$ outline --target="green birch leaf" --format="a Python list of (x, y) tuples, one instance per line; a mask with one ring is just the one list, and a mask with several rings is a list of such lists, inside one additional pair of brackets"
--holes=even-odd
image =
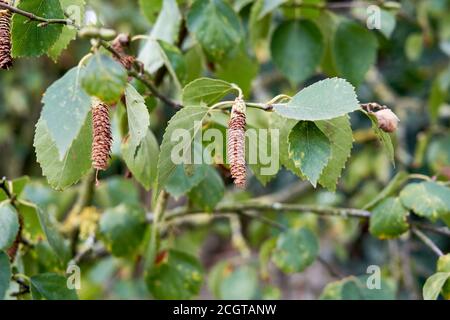
[(259, 17), (262, 12), (265, 0), (258, 0), (253, 3), (250, 11), (250, 15), (248, 24), (249, 34), (249, 39), (254, 51), (257, 56), (259, 51), (265, 51), (269, 36), (272, 19), (272, 15), (268, 14), (264, 15), (261, 19)]
[[(157, 19), (149, 34), (149, 38), (138, 55), (138, 60), (144, 64), (145, 70), (151, 73), (155, 72), (164, 65), (164, 60), (157, 40), (163, 40), (170, 44), (175, 44), (178, 38), (182, 19), (182, 16), (178, 7), (176, 0), (164, 0), (162, 3), (162, 8), (159, 12)], [(153, 1), (151, 0), (141, 0), (144, 1)]]
[(346, 79), (355, 86), (357, 86), (363, 81), (368, 70), (376, 61), (378, 44), (377, 39), (373, 32), (355, 22), (346, 20), (340, 23), (336, 31), (334, 39), (332, 51), (334, 62), (339, 75), (340, 76)]
[(50, 246), (62, 263), (66, 263), (71, 259), (71, 254), (68, 242), (64, 239), (62, 235), (59, 231), (57, 226), (57, 222), (54, 217), (47, 212), (35, 205), (29, 204), (28, 207), (34, 210), (39, 220), (40, 225), (45, 235)]
[(277, 27), (272, 36), (271, 45), (271, 53), (275, 64), (286, 77), (294, 84), (298, 84), (313, 75), (317, 67), (321, 61), (324, 49), (323, 37), (318, 27), (312, 22), (308, 20), (291, 20), (283, 23)]
[(200, 78), (191, 82), (184, 87), (182, 95), (182, 101), (184, 106), (210, 106), (215, 103), (234, 90), (231, 84), (225, 81), (216, 79), (206, 78)]
[[(438, 272), (450, 272), (450, 254), (446, 254), (446, 255), (439, 257), (436, 270)], [(442, 288), (441, 293), (443, 295), (444, 299), (449, 300), (450, 298), (450, 280), (447, 280), (444, 284)]]
[(138, 249), (144, 238), (147, 227), (145, 211), (139, 207), (122, 204), (114, 208), (108, 209), (102, 214), (99, 225), (99, 231), (105, 243), (114, 256), (120, 257), (129, 256), (135, 253)]
[(158, 173), (156, 195), (164, 188), (172, 175), (179, 164), (173, 162), (172, 154), (179, 157), (179, 153), (186, 149), (189, 150), (189, 154), (182, 154), (182, 158), (187, 157), (191, 154), (194, 138), (199, 134), (203, 122), (209, 113), (209, 109), (205, 107), (192, 107), (188, 108), (183, 108), (174, 115), (169, 122), (165, 132), (161, 146), (158, 162)]
[(156, 20), (161, 9), (163, 5), (163, 0), (139, 0), (139, 4), (141, 11), (148, 21), (153, 24)]
[(79, 134), (81, 129), (85, 123), (88, 114), (91, 109), (91, 99), (82, 89), (80, 85), (80, 77), (85, 70), (75, 67), (70, 70), (61, 78), (55, 82), (48, 88), (43, 97), (42, 101), (44, 105), (41, 116), (41, 120), (46, 124), (48, 131), (58, 150), (58, 160), (62, 160), (66, 155), (68, 151)]
[(381, 279), (380, 289), (369, 289), (367, 285), (367, 280), (368, 276), (349, 276), (337, 281), (327, 284), (319, 298), (321, 300), (395, 300), (395, 291), (392, 285), (388, 282)]
[(392, 34), (395, 29), (396, 25), (396, 19), (395, 14), (390, 12), (390, 11), (385, 10), (381, 10), (380, 13), (381, 13), (380, 18), (382, 22), (380, 32), (388, 39), (390, 39)]
[(293, 160), (295, 164), (308, 179), (315, 188), (319, 177), (329, 161), (331, 156), (331, 147), (330, 142), (327, 137), (313, 122), (305, 121), (301, 121), (294, 127), (288, 137), (289, 143), (289, 157)]
[(258, 17), (260, 19), (261, 19), (281, 5), (286, 2), (288, 1), (286, 0), (262, 0), (263, 3), (262, 8), (262, 9)]
[(278, 236), (277, 245), (273, 252), (272, 259), (276, 266), (286, 273), (301, 272), (314, 262), (318, 254), (319, 248), (318, 242), (315, 235), (308, 229), (303, 228), (301, 229), (290, 229), (287, 231), (282, 233)]
[(406, 186), (400, 193), (400, 198), (404, 206), (418, 215), (429, 219), (433, 221), (439, 218), (443, 218), (446, 214), (450, 213), (450, 188), (444, 186), (432, 181), (425, 181), (427, 182), (416, 183), (412, 183)]
[[(29, 19), (19, 14), (14, 14), (12, 20), (12, 53), (13, 57), (28, 56), (39, 56), (47, 52), (59, 37), (62, 31), (63, 25), (59, 24), (52, 24), (42, 27), (38, 26), (40, 22), (34, 21), (29, 21)], [(28, 0), (19, 2), (17, 8), (45, 18), (64, 18), (64, 14), (59, 0)]]
[[(48, 55), (56, 62), (63, 50), (65, 50), (68, 46), (71, 41), (76, 39), (77, 33), (77, 29), (72, 26), (63, 26), (62, 32), (57, 40), (49, 50)], [(82, 25), (84, 17), (85, 9), (85, 0), (60, 0), (61, 5), (63, 10), (68, 16), (68, 18), (75, 22), (78, 25)]]
[(161, 54), (163, 60), (166, 67), (173, 79), (178, 88), (181, 89), (187, 78), (187, 68), (185, 60), (183, 55), (179, 48), (169, 43), (162, 40), (157, 40)]
[(373, 129), (381, 144), (387, 153), (388, 156), (392, 164), (395, 164), (394, 153), (394, 149), (391, 138), (389, 133), (385, 132), (379, 128), (378, 121), (375, 115), (370, 113), (366, 113), (372, 122), (372, 129)]
[(243, 35), (243, 31), (239, 17), (230, 6), (229, 4), (222, 0), (195, 0), (187, 16), (187, 26), (189, 30), (196, 38), (202, 46), (205, 51), (213, 60), (218, 61), (223, 60), (228, 54), (233, 49), (241, 42)]
[[(236, 55), (227, 59), (216, 65), (217, 69), (216, 76), (221, 79), (235, 84), (242, 89), (244, 96), (250, 95), (252, 87), (252, 83), (258, 73), (259, 66), (257, 62), (248, 55), (245, 49), (241, 49)], [(236, 76), (236, 70), (240, 70), (238, 78)]]
[(43, 273), (30, 277), (31, 291), (32, 299), (37, 300), (78, 300), (76, 290), (72, 290), (67, 287), (67, 277), (54, 273)]
[(36, 130), (34, 140), (34, 144), (37, 160), (41, 167), (43, 174), (47, 179), (49, 184), (55, 189), (62, 190), (79, 181), (82, 176), (88, 172), (91, 167), (91, 156), (92, 132), (91, 117), (88, 116), (78, 135), (66, 153), (63, 159), (59, 161), (59, 154), (57, 146), (50, 133), (45, 120), (39, 120), (36, 126)]
[(19, 230), (19, 225), (18, 214), (15, 208), (11, 204), (8, 200), (0, 203), (0, 251), (9, 249), (14, 242), (17, 234)]
[(437, 272), (428, 278), (425, 283), (423, 289), (423, 296), (424, 300), (436, 300), (443, 287), (446, 282), (450, 277), (450, 272)]
[(149, 290), (155, 299), (167, 300), (180, 299), (191, 299), (199, 294), (203, 280), (203, 270), (200, 263), (197, 258), (186, 253), (172, 249), (170, 250), (161, 252), (157, 257), (155, 265), (146, 276), (145, 280)]
[(97, 53), (92, 57), (90, 59), (81, 79), (81, 84), (84, 90), (90, 95), (98, 98), (107, 104), (114, 104), (119, 100), (124, 92), (127, 82), (127, 72), (119, 62), (115, 61), (112, 57)]
[(194, 187), (190, 190), (188, 195), (191, 201), (196, 205), (208, 212), (212, 212), (215, 207), (222, 199), (224, 195), (225, 189), (224, 183), (221, 177), (215, 169), (211, 166), (207, 166), (204, 178), (198, 185)]
[(390, 239), (398, 237), (409, 229), (409, 225), (407, 221), (407, 218), (409, 214), (409, 210), (403, 206), (399, 198), (389, 197), (380, 202), (372, 211), (372, 214), (370, 220), (370, 225), (369, 229), (371, 234), (381, 239)]
[(147, 128), (147, 133), (137, 146), (133, 144), (130, 139), (126, 139), (121, 146), (121, 151), (126, 164), (136, 180), (143, 185), (146, 190), (149, 190), (151, 186), (155, 181), (157, 176), (157, 166), (159, 150), (158, 141), (151, 130)]
[(353, 86), (345, 80), (337, 78), (332, 78), (320, 81), (313, 84), (302, 90), (294, 96), (290, 102), (286, 104), (282, 104), (274, 105), (275, 111), (284, 117), (297, 120), (325, 120), (335, 118), (356, 110), (360, 108), (358, 100)]
[(328, 137), (331, 145), (331, 156), (319, 179), (319, 183), (324, 187), (332, 191), (335, 191), (338, 180), (347, 161), (351, 153), (353, 141), (353, 135), (348, 115), (330, 120), (315, 121), (316, 126)]
[(0, 251), (0, 300), (4, 300), (6, 292), (8, 289), (10, 284), (11, 274), (11, 268), (8, 255), (4, 251)]
[(305, 179), (299, 168), (296, 166), (293, 160), (289, 155), (289, 142), (288, 138), (291, 131), (295, 126), (298, 122), (294, 120), (282, 117), (276, 113), (272, 113), (270, 118), (271, 124), (270, 123), (271, 128), (278, 129), (279, 131), (279, 148), (280, 164), (289, 170), (302, 179)]
[(195, 165), (193, 164), (189, 164), (185, 165), (181, 164), (177, 165), (175, 170), (167, 182), (166, 189), (173, 197), (178, 198), (188, 192), (193, 188), (199, 184), (204, 179), (207, 172), (208, 165), (204, 164)]
[(127, 84), (125, 91), (125, 97), (127, 112), (128, 124), (130, 137), (129, 138), (129, 143), (133, 146), (137, 147), (146, 136), (148, 133), (148, 129), (150, 125), (150, 118), (148, 110), (144, 99), (136, 90), (131, 84)]
[(248, 265), (244, 265), (237, 268), (231, 272), (226, 274), (222, 279), (219, 289), (219, 293), (220, 299), (227, 300), (249, 300), (258, 298), (259, 294), (259, 283), (258, 274), (257, 270), (253, 267)]

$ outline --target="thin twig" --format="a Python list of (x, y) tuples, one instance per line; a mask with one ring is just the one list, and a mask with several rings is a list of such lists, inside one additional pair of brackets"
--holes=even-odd
[(413, 226), (419, 229), (428, 231), (445, 236), (450, 237), (450, 229), (447, 227), (439, 227), (423, 223), (410, 221), (409, 223)]
[(23, 16), (27, 18), (32, 21), (35, 21), (43, 23), (43, 26), (50, 24), (60, 24), (73, 26), (77, 28), (80, 28), (70, 19), (61, 19), (57, 18), (55, 19), (51, 18), (47, 18), (41, 17), (29, 12), (20, 9), (5, 3), (1, 2), (0, 3), (0, 8), (2, 8)]
[[(336, 216), (356, 218), (361, 218), (365, 219), (370, 217), (370, 212), (365, 210), (349, 208), (338, 208), (322, 206), (297, 204), (285, 204), (276, 202), (274, 203), (261, 203), (247, 202), (249, 203), (226, 204), (220, 205), (213, 211), (217, 213), (225, 213), (243, 211), (260, 211), (265, 212), (269, 211), (280, 212), (309, 212), (324, 216)], [(167, 220), (190, 214), (203, 213), (203, 211), (181, 207), (179, 207), (167, 213)]]
[(437, 255), (439, 256), (439, 257), (444, 255), (444, 253), (439, 249), (435, 243), (422, 232), (415, 227), (412, 227), (411, 229), (414, 234), (428, 247)]
[[(176, 109), (180, 109), (184, 106), (179, 103), (172, 100), (161, 93), (158, 90), (151, 80), (147, 78), (147, 73), (143, 69), (142, 65), (137, 61), (133, 65), (133, 70), (128, 71), (128, 75), (142, 82), (150, 91), (154, 96), (168, 105)], [(100, 40), (99, 44), (120, 60), (123, 55), (113, 48), (108, 42), (104, 40)]]

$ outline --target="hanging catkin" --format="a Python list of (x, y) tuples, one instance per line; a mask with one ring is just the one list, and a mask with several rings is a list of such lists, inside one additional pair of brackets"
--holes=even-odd
[[(11, 19), (12, 13), (8, 10), (1, 10), (0, 13), (0, 69), (8, 69), (12, 66), (13, 60), (11, 56)], [(0, 0), (0, 2), (5, 4), (9, 4), (9, 0)]]
[(108, 165), (108, 161), (111, 149), (112, 141), (111, 127), (109, 115), (109, 107), (98, 99), (94, 98), (93, 101), (92, 115), (93, 125), (93, 133), (92, 156), (92, 165), (97, 171), (102, 170), (106, 170)]
[(120, 53), (120, 58), (115, 56), (114, 57), (117, 61), (121, 63), (127, 70), (131, 69), (135, 60), (136, 59), (132, 56), (128, 55), (125, 50), (126, 47), (129, 47), (130, 43), (130, 35), (121, 33), (114, 39), (111, 46), (119, 55)]
[(244, 188), (246, 184), (246, 173), (245, 150), (245, 134), (246, 118), (245, 109), (246, 107), (244, 102), (241, 98), (237, 98), (232, 107), (228, 130), (227, 153), (228, 160), (230, 164), (230, 172), (234, 180), (234, 184), (240, 188)]

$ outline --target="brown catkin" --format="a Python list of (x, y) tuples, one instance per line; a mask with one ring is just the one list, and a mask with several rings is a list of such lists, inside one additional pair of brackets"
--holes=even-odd
[(111, 149), (112, 141), (111, 127), (109, 113), (109, 107), (98, 99), (94, 98), (93, 103), (92, 113), (93, 133), (92, 156), (92, 166), (97, 170), (106, 170), (108, 166), (108, 161)]
[[(8, 10), (2, 10), (0, 13), (0, 69), (8, 69), (13, 65), (13, 60), (11, 54), (11, 19), (12, 13)], [(9, 0), (0, 0), (0, 2), (5, 4), (9, 4)]]
[(120, 58), (115, 56), (114, 57), (117, 61), (121, 63), (128, 71), (132, 68), (134, 61), (135, 63), (135, 57), (131, 56), (126, 53), (125, 48), (129, 47), (131, 40), (129, 35), (121, 33), (112, 41), (111, 47), (119, 54), (120, 54)]
[(245, 136), (246, 116), (245, 109), (246, 107), (244, 102), (241, 98), (237, 98), (232, 107), (228, 130), (227, 153), (228, 160), (230, 164), (230, 173), (234, 180), (234, 183), (237, 187), (244, 188), (246, 184), (246, 173), (245, 150)]

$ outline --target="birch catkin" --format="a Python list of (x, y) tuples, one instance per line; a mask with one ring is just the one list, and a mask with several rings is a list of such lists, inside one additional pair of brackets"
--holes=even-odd
[(234, 184), (240, 188), (244, 188), (246, 184), (246, 173), (245, 150), (245, 144), (246, 108), (244, 101), (240, 98), (237, 98), (232, 107), (228, 130), (227, 151), (227, 155), (230, 166), (231, 175), (234, 180)]
[(92, 158), (92, 166), (97, 170), (106, 170), (108, 166), (108, 161), (111, 149), (112, 141), (111, 127), (109, 113), (109, 107), (98, 99), (94, 98), (93, 101), (92, 115), (93, 131)]
[[(8, 69), (13, 65), (13, 60), (11, 54), (11, 19), (12, 13), (8, 10), (1, 10), (0, 13), (0, 69)], [(1, 3), (9, 4), (9, 0), (0, 0)]]

